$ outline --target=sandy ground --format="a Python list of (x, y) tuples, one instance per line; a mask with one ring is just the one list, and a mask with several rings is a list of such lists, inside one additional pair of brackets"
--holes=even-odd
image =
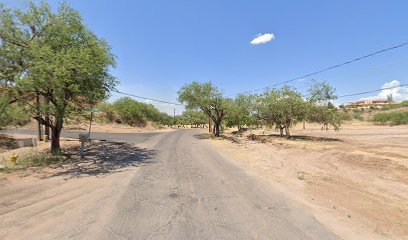
[(66, 154), (71, 154), (70, 158), (63, 162), (57, 163), (48, 167), (32, 167), (26, 170), (5, 174), (0, 172), (0, 239), (87, 239), (81, 235), (94, 231), (100, 231), (91, 226), (101, 226), (110, 215), (112, 210), (109, 206), (113, 206), (122, 195), (133, 175), (138, 171), (138, 167), (150, 158), (151, 153), (147, 149), (130, 144), (125, 143), (95, 142), (87, 145), (87, 152), (85, 160), (76, 155), (78, 146), (65, 149)]
[[(241, 135), (233, 134), (231, 130), (225, 132), (227, 136), (239, 141), (238, 143), (224, 140), (212, 141), (215, 148), (244, 168), (267, 180), (273, 187), (308, 206), (320, 222), (326, 225), (336, 234), (345, 239), (408, 239), (408, 126), (378, 126), (365, 122), (352, 122), (343, 126), (339, 132), (329, 131), (321, 131), (318, 125), (307, 125), (305, 131), (299, 126), (292, 130), (293, 139), (288, 140), (278, 137), (273, 130), (253, 131), (248, 131)], [(256, 135), (255, 140), (249, 140), (248, 135), (252, 133)]]

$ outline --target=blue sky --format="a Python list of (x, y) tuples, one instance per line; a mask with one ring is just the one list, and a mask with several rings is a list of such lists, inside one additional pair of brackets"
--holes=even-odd
[[(184, 84), (193, 81), (211, 81), (224, 91), (226, 95), (233, 97), (236, 93), (265, 87), (367, 54), (379, 50), (408, 41), (408, 1), (360, 0), (345, 0), (331, 1), (323, 0), (301, 1), (233, 1), (211, 0), (202, 1), (154, 0), (137, 1), (111, 0), (86, 1), (82, 0), (67, 1), (82, 14), (85, 23), (99, 36), (106, 39), (110, 43), (118, 61), (118, 67), (112, 71), (121, 81), (119, 90), (134, 94), (173, 102), (177, 100), (177, 91)], [(327, 81), (335, 87), (338, 95), (377, 89), (397, 81), (401, 83), (408, 83), (408, 46), (290, 84), (296, 87), (304, 86), (312, 79)], [(264, 44), (255, 45), (249, 44), (257, 34), (273, 33), (276, 38)], [(355, 97), (338, 99), (338, 103), (378, 95), (374, 93)], [(402, 100), (408, 98), (408, 89), (393, 89)], [(173, 107), (165, 104), (157, 104), (161, 110), (172, 113)], [(15, 5), (17, 1), (3, 0), (8, 5)], [(54, 7), (58, 1), (49, 1)], [(308, 88), (302, 87), (299, 91), (304, 92)], [(112, 99), (117, 99), (119, 95), (113, 95)], [(178, 106), (177, 112), (182, 112)]]

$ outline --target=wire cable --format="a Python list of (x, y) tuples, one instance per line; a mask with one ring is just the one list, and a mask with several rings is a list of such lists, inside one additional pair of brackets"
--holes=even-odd
[(343, 95), (336, 97), (339, 98), (348, 97), (353, 96), (362, 95), (364, 94), (376, 92), (384, 90), (392, 89), (400, 87), (408, 86), (408, 84), (399, 84), (401, 85), (390, 87), (384, 88), (368, 91), (356, 93)]
[(169, 104), (173, 105), (184, 106), (183, 104), (179, 103), (175, 103), (162, 100), (155, 99), (141, 96), (136, 95), (132, 94), (119, 91), (114, 91), (112, 92), (118, 93), (120, 94), (129, 96), (142, 99), (147, 100), (163, 103)]
[(384, 49), (359, 57), (350, 60), (339, 64), (324, 68), (320, 70), (301, 76), (285, 81), (278, 83), (275, 84), (270, 86), (248, 91), (243, 92), (248, 93), (255, 92), (268, 89), (277, 86), (291, 82), (305, 78), (316, 75), (320, 73), (324, 72), (350, 64), (379, 54), (399, 48), (403, 47), (407, 45), (408, 45), (408, 42), (407, 42), (397, 45)]

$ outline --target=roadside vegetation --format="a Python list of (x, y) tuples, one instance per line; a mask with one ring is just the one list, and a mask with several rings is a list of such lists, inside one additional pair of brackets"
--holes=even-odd
[(372, 120), (376, 123), (382, 124), (386, 124), (388, 123), (392, 125), (397, 125), (408, 124), (408, 111), (404, 112), (390, 112), (386, 113), (382, 112), (383, 113), (377, 113), (374, 115)]
[(30, 167), (37, 167), (50, 166), (50, 165), (58, 163), (62, 163), (66, 158), (65, 156), (52, 154), (48, 152), (43, 152), (39, 153), (31, 154), (23, 156), (20, 157), (16, 156), (16, 161), (14, 164), (10, 164), (7, 166), (0, 168), (0, 171), (8, 173), (8, 172), (12, 172), (20, 170), (24, 170)]
[(328, 129), (331, 125), (335, 130), (339, 129), (342, 118), (339, 110), (332, 105), (331, 101), (336, 99), (333, 88), (325, 82), (313, 85), (309, 90), (309, 98), (305, 98), (296, 90), (288, 86), (284, 86), (280, 89), (270, 89), (259, 95), (255, 94), (243, 94), (239, 95), (234, 99), (224, 97), (223, 92), (210, 82), (205, 83), (193, 82), (182, 87), (179, 91), (179, 101), (186, 104), (186, 108), (190, 111), (201, 111), (206, 117), (210, 119), (214, 126), (212, 130), (215, 136), (219, 136), (223, 127), (237, 127), (240, 131), (246, 126), (254, 126), (258, 127), (263, 126), (274, 127), (279, 131), (282, 136), (290, 137), (290, 128), (295, 125), (301, 122), (312, 122), (322, 124), (322, 129)]
[(151, 122), (159, 127), (164, 125), (171, 126), (173, 123), (173, 117), (172, 117), (165, 113), (161, 112), (154, 106), (152, 104), (142, 103), (128, 97), (124, 97), (119, 99), (112, 103), (105, 102), (98, 105), (98, 108), (103, 111), (96, 115), (96, 119), (104, 123), (112, 123), (125, 124), (130, 126), (139, 127), (145, 127), (149, 121)]
[[(2, 120), (1, 125), (10, 125), (14, 120), (7, 120), (7, 117), (23, 111), (41, 124), (45, 126), (47, 137), (51, 137), (51, 152), (57, 156), (61, 150), (60, 143), (60, 135), (65, 119), (82, 111), (107, 98), (110, 90), (114, 89), (118, 82), (109, 72), (110, 68), (115, 67), (116, 61), (107, 42), (97, 36), (83, 24), (80, 14), (64, 2), (55, 12), (47, 3), (36, 4), (31, 2), (25, 10), (11, 8), (7, 8), (1, 3), (0, 8), (0, 86), (2, 115), (7, 116)], [(21, 114), (21, 118), (24, 120), (27, 115)]]
[[(332, 103), (337, 97), (333, 88), (325, 82), (313, 85), (308, 92), (307, 98), (295, 89), (285, 85), (279, 89), (269, 89), (261, 94), (241, 94), (233, 98), (226, 97), (222, 91), (210, 82), (204, 83), (194, 82), (184, 85), (179, 91), (179, 101), (185, 104), (186, 111), (182, 115), (172, 116), (161, 112), (151, 104), (142, 103), (126, 97), (111, 103), (105, 102), (119, 82), (109, 71), (116, 66), (116, 60), (108, 43), (85, 26), (79, 13), (64, 2), (55, 10), (45, 3), (31, 3), (23, 10), (16, 8), (8, 8), (0, 3), (0, 128), (12, 125), (23, 125), (32, 119), (45, 127), (45, 139), (51, 139), (51, 152), (57, 156), (60, 152), (60, 135), (64, 125), (69, 120), (86, 119), (84, 109), (100, 108), (103, 113), (95, 114), (97, 120), (107, 123), (118, 123), (138, 127), (144, 127), (150, 122), (157, 126), (173, 126), (184, 127), (188, 125), (196, 127), (208, 127), (212, 125), (211, 131), (217, 137), (225, 127), (236, 127), (240, 130), (252, 126), (258, 127), (263, 126), (274, 127), (283, 136), (291, 137), (290, 130), (293, 125), (306, 122), (322, 124), (322, 130), (331, 128), (338, 130), (342, 121), (351, 119), (368, 120), (372, 117), (366, 117), (363, 110), (348, 111), (346, 107), (335, 108)], [(380, 113), (371, 118), (377, 123), (406, 124), (406, 113)], [(399, 104), (387, 107), (381, 110), (391, 110), (408, 106), (408, 100)], [(372, 113), (379, 109), (367, 109)]]

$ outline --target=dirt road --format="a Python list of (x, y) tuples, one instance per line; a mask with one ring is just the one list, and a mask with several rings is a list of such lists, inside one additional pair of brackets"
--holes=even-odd
[(0, 180), (0, 239), (337, 239), (334, 235), (312, 217), (304, 207), (287, 199), (257, 177), (250, 175), (214, 150), (211, 145), (200, 139), (200, 133), (194, 130), (179, 130), (152, 137), (134, 150), (148, 153), (137, 167), (126, 167), (101, 174), (77, 175), (61, 175), (39, 179), (28, 177), (14, 181), (7, 179)]

